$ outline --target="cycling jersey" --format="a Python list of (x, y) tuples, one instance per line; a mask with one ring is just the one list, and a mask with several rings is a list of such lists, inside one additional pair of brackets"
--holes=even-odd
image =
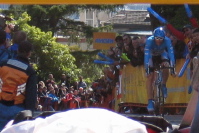
[(144, 61), (145, 68), (149, 68), (147, 67), (151, 66), (150, 61), (153, 55), (154, 56), (159, 56), (161, 55), (163, 59), (169, 59), (170, 61), (170, 65), (173, 66), (175, 65), (175, 61), (173, 47), (171, 41), (168, 37), (165, 37), (161, 45), (157, 45), (155, 44), (155, 40), (154, 36), (150, 36), (146, 41), (145, 51), (145, 55), (143, 56), (145, 56)]

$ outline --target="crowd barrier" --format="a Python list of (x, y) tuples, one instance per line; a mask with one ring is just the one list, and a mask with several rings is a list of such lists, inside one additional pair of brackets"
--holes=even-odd
[[(147, 97), (146, 84), (145, 68), (142, 66), (133, 67), (131, 64), (127, 64), (122, 70), (121, 92), (121, 98), (116, 100), (116, 105), (118, 109), (118, 103), (130, 103), (135, 105), (136, 106), (145, 107), (148, 101)], [(166, 98), (165, 107), (186, 107), (192, 94), (188, 94), (188, 88), (190, 84), (190, 66), (188, 66), (183, 76), (181, 77), (176, 76), (176, 77), (169, 76), (169, 78), (167, 82), (168, 93), (168, 97)], [(178, 73), (182, 67), (185, 61), (185, 59), (180, 59), (176, 61), (176, 72)]]

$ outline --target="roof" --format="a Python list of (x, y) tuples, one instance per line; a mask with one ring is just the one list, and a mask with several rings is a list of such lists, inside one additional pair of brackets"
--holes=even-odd
[(128, 31), (126, 32), (120, 32), (123, 34), (138, 35), (145, 35), (149, 36), (153, 34), (152, 31)]
[(151, 25), (150, 18), (149, 20), (149, 15), (148, 11), (144, 10), (122, 10), (120, 11), (115, 15), (107, 21), (104, 23), (119, 24), (136, 24), (147, 25)]

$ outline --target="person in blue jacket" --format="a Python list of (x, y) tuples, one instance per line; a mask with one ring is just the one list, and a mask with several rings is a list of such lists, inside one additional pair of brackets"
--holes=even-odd
[[(144, 64), (146, 72), (147, 78), (146, 85), (148, 100), (148, 104), (147, 108), (149, 112), (154, 110), (153, 90), (153, 82), (155, 77), (154, 73), (154, 69), (160, 66), (167, 67), (172, 67), (174, 68), (170, 71), (172, 75), (175, 75), (175, 60), (173, 48), (171, 41), (168, 37), (165, 36), (165, 32), (163, 28), (164, 27), (159, 27), (154, 30), (153, 35), (148, 38), (147, 37), (144, 53)], [(164, 69), (163, 72), (163, 79), (161, 88), (162, 88), (163, 95), (166, 99), (167, 95), (167, 91), (166, 84), (169, 74), (169, 70), (168, 69)]]

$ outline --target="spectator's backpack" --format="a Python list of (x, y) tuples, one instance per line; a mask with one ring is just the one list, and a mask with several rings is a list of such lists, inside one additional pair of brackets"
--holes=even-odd
[(6, 48), (2, 48), (1, 50), (0, 48), (0, 62), (1, 62), (5, 60), (13, 58), (14, 54), (10, 49)]

